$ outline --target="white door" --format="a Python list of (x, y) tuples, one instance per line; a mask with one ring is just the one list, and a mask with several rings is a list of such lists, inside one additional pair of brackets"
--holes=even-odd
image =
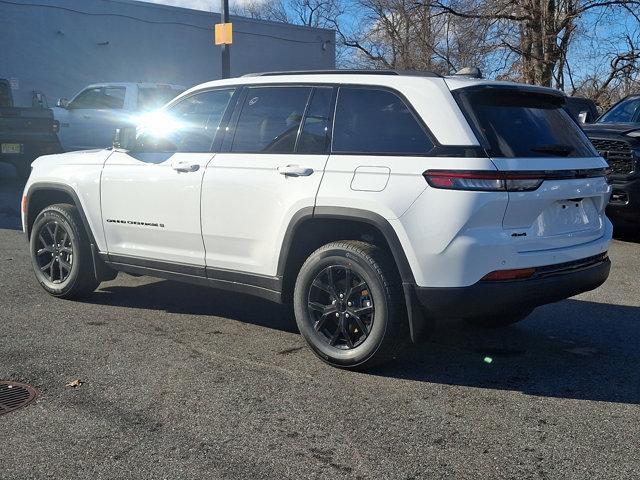
[(56, 108), (56, 116), (60, 123), (59, 137), (64, 151), (111, 147), (115, 129), (130, 123), (130, 112), (125, 109), (125, 100), (126, 88), (122, 86), (95, 86), (86, 89), (80, 93), (71, 101), (66, 109)]
[(276, 275), (280, 246), (290, 220), (296, 212), (306, 207), (313, 207), (328, 156), (328, 133), (333, 89), (329, 87), (277, 86), (247, 87), (225, 137), (224, 153), (218, 153), (208, 166), (203, 180), (202, 203), (202, 229), (206, 252), (206, 264), (209, 269), (237, 270), (249, 273), (272, 276)]
[(204, 266), (205, 259), (200, 220), (200, 202), (202, 179), (207, 165), (213, 157), (212, 147), (219, 125), (233, 93), (232, 89), (198, 92), (170, 106), (138, 129), (138, 151), (117, 151), (109, 157), (104, 167), (101, 183), (102, 216), (108, 252), (112, 256), (124, 255), (140, 259), (160, 261), (185, 266)]

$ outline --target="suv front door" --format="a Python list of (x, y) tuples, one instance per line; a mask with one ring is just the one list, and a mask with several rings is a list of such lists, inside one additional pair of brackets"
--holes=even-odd
[(205, 256), (200, 223), (200, 202), (202, 179), (207, 165), (213, 157), (212, 147), (222, 119), (234, 93), (233, 88), (201, 92), (182, 98), (160, 113), (149, 116), (138, 129), (136, 152), (117, 150), (107, 159), (102, 173), (101, 188), (102, 215), (108, 252), (112, 260), (171, 270), (177, 269), (184, 274), (204, 275)]
[(246, 86), (225, 135), (222, 153), (218, 153), (206, 169), (203, 181), (202, 200), (202, 230), (209, 276), (234, 278), (227, 270), (235, 270), (258, 275), (275, 276), (281, 245), (288, 225), (294, 215), (306, 207), (313, 207), (328, 156), (331, 120), (331, 106), (334, 94), (333, 87), (289, 86)]

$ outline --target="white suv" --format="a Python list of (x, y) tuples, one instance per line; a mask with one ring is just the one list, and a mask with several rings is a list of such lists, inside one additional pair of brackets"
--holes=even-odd
[(610, 194), (605, 163), (562, 107), (566, 97), (554, 90), (510, 83), (388, 71), (338, 71), (273, 73), (205, 83), (179, 96), (133, 131), (120, 131), (114, 149), (47, 156), (36, 160), (24, 193), (22, 214), (37, 279), (51, 295), (68, 298), (92, 292), (101, 281), (114, 278), (118, 270), (243, 292), (276, 301), (293, 303), (298, 328), (317, 356), (336, 367), (367, 367), (392, 357), (408, 338), (416, 342), (435, 319), (463, 318), (476, 325), (504, 326), (522, 319), (536, 307), (599, 287), (606, 279), (611, 265), (606, 254), (613, 228), (603, 212)]

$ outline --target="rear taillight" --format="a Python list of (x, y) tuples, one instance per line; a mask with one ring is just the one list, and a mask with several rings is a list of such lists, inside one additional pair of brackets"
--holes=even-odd
[(427, 170), (423, 175), (431, 187), (440, 189), (486, 191), (504, 191), (508, 192), (531, 191), (538, 189), (545, 180), (565, 180), (604, 177), (609, 173), (608, 169), (599, 168), (595, 169), (546, 171), (470, 171), (448, 170)]
[(461, 171), (429, 170), (422, 174), (432, 188), (459, 190), (492, 191), (528, 191), (535, 190), (544, 182), (544, 177), (537, 174), (514, 172), (482, 171)]

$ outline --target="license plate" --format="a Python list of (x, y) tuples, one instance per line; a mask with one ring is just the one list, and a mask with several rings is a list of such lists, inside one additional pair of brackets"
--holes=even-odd
[(22, 144), (14, 143), (5, 143), (1, 144), (1, 153), (4, 154), (18, 154), (22, 153)]

